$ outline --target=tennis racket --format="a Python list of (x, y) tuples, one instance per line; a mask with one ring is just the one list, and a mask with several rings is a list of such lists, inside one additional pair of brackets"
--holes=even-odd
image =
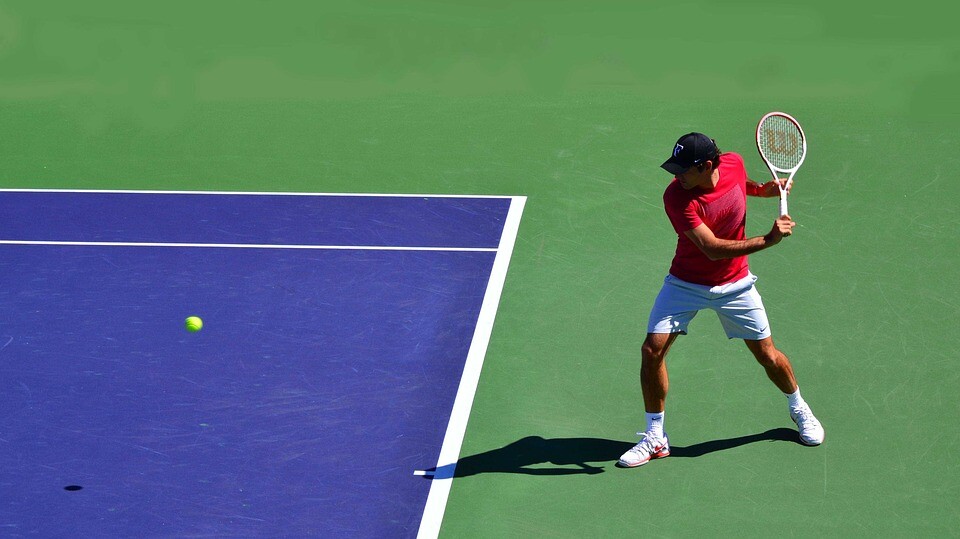
[(779, 216), (788, 215), (787, 200), (787, 192), (792, 185), (794, 175), (804, 161), (807, 149), (807, 145), (804, 133), (798, 122), (791, 116), (782, 112), (770, 112), (762, 117), (758, 124), (756, 134), (757, 146), (761, 157), (768, 167), (774, 179), (780, 178), (784, 175), (789, 174), (786, 184), (780, 186)]

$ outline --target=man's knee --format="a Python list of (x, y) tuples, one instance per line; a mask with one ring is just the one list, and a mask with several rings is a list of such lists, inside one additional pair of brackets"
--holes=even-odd
[(771, 342), (767, 341), (751, 347), (750, 348), (757, 361), (764, 367), (774, 367), (783, 362), (785, 357)]
[(662, 337), (658, 336), (654, 338), (647, 338), (644, 342), (641, 349), (642, 353), (642, 362), (645, 367), (651, 367), (658, 366), (664, 361), (670, 341), (666, 336)]
[(774, 367), (781, 363), (782, 354), (775, 349), (771, 352), (766, 352), (758, 354), (755, 356), (757, 360), (762, 366), (767, 367)]

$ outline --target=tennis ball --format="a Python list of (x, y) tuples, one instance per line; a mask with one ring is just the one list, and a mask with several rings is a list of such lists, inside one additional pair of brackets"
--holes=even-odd
[(191, 316), (186, 318), (185, 322), (185, 326), (188, 332), (196, 332), (200, 331), (203, 325), (203, 322), (201, 318), (196, 316)]

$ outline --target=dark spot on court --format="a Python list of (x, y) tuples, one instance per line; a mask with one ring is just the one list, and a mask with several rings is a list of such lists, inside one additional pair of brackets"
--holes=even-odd
[(83, 489), (83, 487), (79, 485), (68, 485), (64, 487), (64, 490), (69, 491), (79, 491)]

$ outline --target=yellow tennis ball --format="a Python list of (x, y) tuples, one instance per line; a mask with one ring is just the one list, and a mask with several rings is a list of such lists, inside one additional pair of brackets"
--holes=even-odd
[(200, 331), (203, 325), (203, 322), (201, 318), (196, 316), (191, 316), (186, 318), (185, 322), (185, 326), (188, 332), (196, 332)]

